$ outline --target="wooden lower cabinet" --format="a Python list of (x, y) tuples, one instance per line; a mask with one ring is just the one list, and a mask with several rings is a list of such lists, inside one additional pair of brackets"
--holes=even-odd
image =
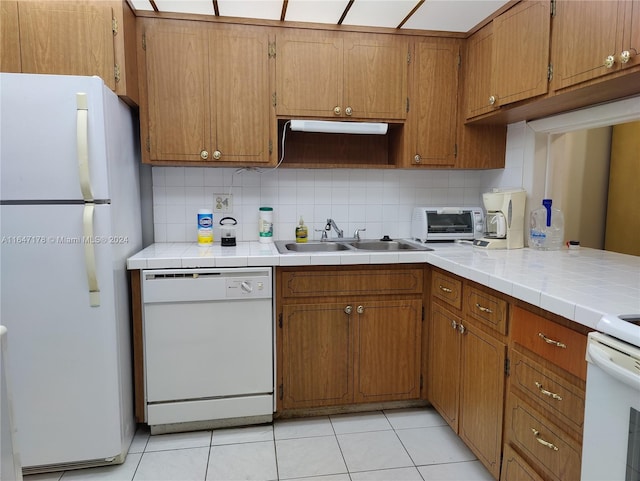
[(354, 396), (356, 402), (371, 402), (410, 399), (417, 399), (420, 394), (420, 371), (422, 304), (421, 300), (400, 300), (396, 301), (370, 301), (356, 307), (354, 378), (356, 384)]
[[(500, 477), (502, 444), (503, 414), (505, 383), (505, 363), (507, 346), (501, 334), (493, 335), (478, 326), (476, 321), (470, 320), (466, 311), (457, 311), (444, 306), (439, 300), (432, 303), (429, 327), (429, 358), (427, 372), (428, 399), (452, 428), (461, 438), (496, 479)], [(433, 289), (456, 281), (441, 272), (434, 272), (432, 287), (432, 294), (438, 298), (441, 294)], [(465, 293), (470, 287), (465, 285), (460, 287)]]
[(421, 399), (421, 382), (423, 269), (365, 268), (335, 268), (281, 268), (277, 270), (278, 358), (279, 410), (317, 408), (364, 403), (374, 403)]
[(503, 462), (502, 481), (519, 481), (523, 479), (539, 479), (525, 477), (519, 469), (535, 474), (546, 481), (576, 481), (580, 480), (582, 441), (584, 413), (586, 361), (584, 357), (586, 350), (586, 328), (572, 326), (566, 319), (563, 325), (554, 321), (545, 314), (531, 311), (518, 306), (513, 308), (511, 342), (509, 351), (510, 369), (505, 415), (505, 442), (510, 451), (517, 453), (517, 457), (508, 461), (506, 453)]

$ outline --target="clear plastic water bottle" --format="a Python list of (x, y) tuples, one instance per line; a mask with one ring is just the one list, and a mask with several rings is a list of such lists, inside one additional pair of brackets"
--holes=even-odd
[(552, 199), (543, 199), (541, 207), (531, 212), (530, 217), (529, 247), (540, 250), (559, 250), (564, 243), (564, 218), (562, 212), (558, 209), (552, 207)]

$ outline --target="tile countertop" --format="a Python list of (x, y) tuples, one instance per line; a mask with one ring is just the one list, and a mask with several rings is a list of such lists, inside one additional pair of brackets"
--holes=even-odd
[(279, 254), (275, 245), (256, 242), (241, 242), (235, 247), (222, 247), (218, 244), (208, 247), (200, 247), (193, 243), (155, 243), (127, 259), (128, 270), (146, 269), (213, 267), (335, 265), (415, 263), (425, 262), (484, 285), (594, 329), (597, 322), (603, 314), (640, 314), (640, 257), (586, 248), (545, 252), (528, 249), (504, 250), (484, 250), (463, 244), (430, 244), (434, 251), (384, 252), (368, 253), (340, 252), (305, 254)]

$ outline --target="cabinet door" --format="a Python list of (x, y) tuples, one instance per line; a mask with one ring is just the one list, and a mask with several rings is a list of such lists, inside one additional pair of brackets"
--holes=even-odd
[(409, 163), (413, 165), (453, 165), (455, 161), (456, 125), (456, 114), (458, 83), (458, 61), (459, 57), (458, 44), (454, 42), (416, 41), (414, 59), (414, 77), (409, 117), (413, 119), (415, 146), (415, 150), (409, 152), (411, 158)]
[(629, 52), (630, 58), (627, 62), (622, 64), (624, 68), (635, 66), (640, 64), (640, 0), (631, 0), (623, 3), (625, 10), (624, 16), (623, 39), (622, 48), (620, 54), (625, 51)]
[(18, 3), (22, 71), (26, 73), (80, 75), (96, 75), (102, 78), (107, 86), (114, 91), (116, 84), (114, 70), (114, 43), (112, 27), (113, 14), (111, 6), (102, 2), (83, 2), (31, 1)]
[(555, 90), (560, 89), (607, 74), (614, 70), (617, 64), (610, 68), (605, 67), (605, 61), (608, 56), (617, 56), (622, 42), (622, 30), (617, 28), (619, 16), (623, 14), (623, 5), (627, 2), (591, 1), (575, 1), (563, 0), (556, 2), (556, 14), (553, 20), (552, 43), (552, 61), (554, 71), (552, 85)]
[[(291, 115), (319, 117), (336, 116), (342, 115), (343, 77), (343, 62), (342, 39), (336, 33), (305, 30), (286, 32), (277, 36), (276, 71), (276, 93), (277, 97), (276, 114), (285, 116)], [(334, 114), (334, 108), (340, 108), (339, 114)]]
[(351, 327), (350, 316), (345, 313), (346, 304), (319, 304), (287, 305), (283, 306), (282, 346), (283, 370), (283, 408), (317, 407), (350, 403), (353, 399), (353, 380), (352, 376), (353, 356), (350, 332)]
[(499, 476), (502, 439), (502, 426), (504, 397), (506, 345), (480, 330), (464, 322), (465, 328), (462, 334), (462, 352), (460, 370), (460, 411), (459, 434), (480, 460), (497, 480)]
[(550, 1), (522, 2), (493, 20), (494, 75), (495, 96), (499, 105), (503, 105), (546, 93), (548, 88), (548, 78), (550, 23)]
[(395, 38), (389, 35), (354, 35), (345, 36), (344, 47), (344, 113), (346, 117), (388, 119), (406, 119), (407, 111), (408, 40), (401, 38)]
[(460, 341), (461, 337), (458, 332), (458, 327), (462, 320), (436, 304), (432, 304), (431, 317), (429, 327), (429, 354), (427, 388), (428, 392), (428, 399), (453, 429), (458, 432), (458, 413), (460, 369)]
[(418, 300), (400, 300), (398, 301), (364, 302), (353, 307), (357, 316), (354, 371), (355, 386), (355, 402), (371, 402), (410, 399), (418, 399), (420, 395), (421, 321), (422, 302)]
[(0, 4), (0, 36), (1, 40), (0, 47), (2, 54), (0, 58), (0, 71), (5, 72), (21, 72), (20, 49), (20, 44), (18, 22), (18, 7), (16, 1), (2, 1)]
[(201, 161), (211, 157), (213, 150), (210, 137), (208, 39), (207, 30), (197, 22), (158, 21), (149, 25), (146, 31), (146, 59), (150, 160), (185, 161)]
[(241, 27), (233, 28), (229, 27), (211, 32), (211, 66), (210, 77), (213, 81), (210, 86), (211, 96), (211, 117), (216, 120), (212, 125), (212, 138), (216, 140), (213, 148), (221, 154), (219, 162), (269, 162), (269, 112), (270, 106), (269, 77), (268, 35), (265, 29)]
[(493, 25), (489, 24), (468, 38), (464, 76), (466, 115), (467, 119), (489, 112), (497, 108), (495, 100), (491, 101), (492, 91), (493, 61), (492, 63), (493, 47)]

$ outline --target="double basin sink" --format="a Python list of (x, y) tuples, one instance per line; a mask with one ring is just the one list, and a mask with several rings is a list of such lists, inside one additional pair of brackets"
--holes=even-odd
[(431, 251), (433, 249), (410, 242), (402, 240), (356, 240), (316, 241), (312, 241), (305, 243), (297, 243), (294, 241), (276, 241), (275, 244), (278, 250), (281, 254), (296, 253), (310, 253), (331, 252), (348, 251), (352, 252), (363, 251), (375, 251), (379, 252), (398, 251)]

